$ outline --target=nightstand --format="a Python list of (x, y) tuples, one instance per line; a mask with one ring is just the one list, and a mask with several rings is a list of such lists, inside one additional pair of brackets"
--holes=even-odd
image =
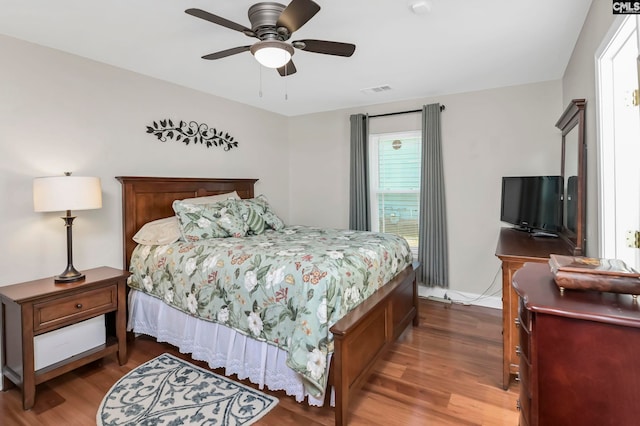
[[(119, 364), (123, 365), (127, 359), (126, 336), (126, 279), (130, 274), (125, 271), (108, 267), (101, 267), (85, 271), (86, 278), (82, 281), (66, 284), (56, 284), (53, 277), (23, 283), (0, 287), (0, 298), (3, 310), (3, 328), (2, 339), (4, 355), (2, 368), (3, 390), (15, 385), (22, 388), (24, 410), (30, 409), (34, 406), (36, 385), (116, 352)], [(97, 317), (105, 314), (105, 325), (106, 339), (104, 343), (35, 371), (34, 337)]]

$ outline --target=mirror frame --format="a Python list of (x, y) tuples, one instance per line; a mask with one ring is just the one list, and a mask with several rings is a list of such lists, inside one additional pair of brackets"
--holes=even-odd
[(578, 171), (576, 214), (576, 230), (574, 232), (567, 228), (565, 220), (563, 216), (563, 226), (559, 235), (567, 242), (574, 256), (584, 256), (586, 248), (586, 156), (585, 123), (586, 99), (573, 99), (567, 107), (556, 124), (556, 127), (562, 131), (562, 145), (561, 174), (563, 182), (563, 214), (564, 216), (564, 203), (567, 198), (565, 191), (566, 186), (565, 179), (566, 135), (574, 129), (578, 132), (578, 158), (577, 173)]

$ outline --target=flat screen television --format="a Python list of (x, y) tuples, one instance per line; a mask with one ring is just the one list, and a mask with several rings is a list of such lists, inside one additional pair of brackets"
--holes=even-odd
[(502, 177), (501, 215), (500, 220), (513, 225), (518, 229), (540, 235), (553, 236), (562, 229), (562, 200), (563, 184), (561, 176), (522, 176), (518, 177)]

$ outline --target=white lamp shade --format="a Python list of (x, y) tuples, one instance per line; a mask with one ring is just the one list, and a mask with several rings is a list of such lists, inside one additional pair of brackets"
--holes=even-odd
[(96, 177), (64, 176), (52, 176), (33, 179), (33, 193), (34, 211), (39, 212), (96, 209), (102, 207), (102, 199), (100, 179)]
[(279, 68), (285, 65), (290, 61), (293, 54), (293, 49), (289, 44), (275, 40), (259, 41), (253, 45), (250, 50), (258, 62), (262, 65), (269, 68)]

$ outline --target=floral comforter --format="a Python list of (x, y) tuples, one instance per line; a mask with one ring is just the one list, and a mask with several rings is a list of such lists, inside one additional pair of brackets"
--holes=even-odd
[(348, 312), (412, 262), (409, 244), (401, 237), (391, 234), (292, 226), (279, 231), (268, 230), (262, 234), (240, 238), (220, 238), (155, 246), (140, 245), (133, 251), (128, 286), (162, 299), (172, 306), (193, 316), (223, 324), (260, 340), (279, 346), (288, 352), (287, 365), (304, 376), (307, 389), (314, 396), (322, 395), (326, 387), (328, 369), (327, 354), (333, 352), (333, 338), (329, 328)]

